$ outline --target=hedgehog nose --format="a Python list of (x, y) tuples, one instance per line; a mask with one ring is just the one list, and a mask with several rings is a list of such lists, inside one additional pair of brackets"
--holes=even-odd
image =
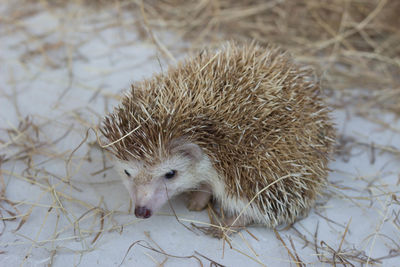
[(145, 207), (135, 207), (135, 216), (139, 218), (149, 218), (152, 214), (151, 210)]

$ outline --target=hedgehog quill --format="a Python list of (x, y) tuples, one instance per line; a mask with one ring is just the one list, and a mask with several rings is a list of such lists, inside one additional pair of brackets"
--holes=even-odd
[(260, 46), (254, 43), (240, 45), (230, 41), (217, 49), (209, 49), (172, 67), (168, 71), (133, 85), (118, 107), (104, 119), (101, 131), (110, 143), (108, 148), (115, 157), (116, 167), (135, 205), (135, 215), (140, 218), (149, 218), (172, 197), (185, 192), (192, 192), (187, 205), (189, 210), (199, 211), (205, 208), (211, 199), (221, 207), (226, 217), (223, 224), (232, 228), (252, 224), (261, 224), (272, 227), (282, 224), (291, 224), (298, 218), (306, 215), (325, 186), (328, 173), (327, 167), (335, 139), (335, 133), (329, 110), (322, 99), (319, 86), (310, 76), (310, 71), (295, 64), (290, 56), (278, 48)]

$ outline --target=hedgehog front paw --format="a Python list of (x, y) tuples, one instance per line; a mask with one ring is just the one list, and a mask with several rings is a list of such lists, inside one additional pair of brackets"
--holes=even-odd
[(208, 228), (208, 231), (205, 233), (216, 238), (222, 239), (231, 235), (238, 232), (243, 229), (248, 225), (248, 223), (244, 218), (243, 216), (237, 218), (237, 216), (231, 216), (233, 217), (224, 218), (219, 224)]
[(192, 192), (191, 195), (187, 208), (191, 211), (200, 211), (206, 208), (212, 196), (212, 193), (208, 190), (202, 186), (199, 190), (199, 191)]
[(238, 232), (239, 229), (229, 228), (225, 228), (213, 227), (209, 227), (207, 234), (215, 238), (221, 239), (225, 237), (225, 236), (229, 236), (233, 234), (234, 233)]
[(233, 235), (235, 233), (236, 233), (245, 228), (245, 226), (238, 226), (240, 225), (235, 226), (229, 225), (229, 221), (228, 224), (224, 225), (225, 226), (220, 225), (219, 227), (215, 225), (215, 226), (208, 227), (207, 231), (205, 231), (205, 233), (213, 237), (220, 239)]

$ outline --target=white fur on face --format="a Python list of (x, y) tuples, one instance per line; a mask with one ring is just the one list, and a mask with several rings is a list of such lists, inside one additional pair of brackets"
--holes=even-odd
[[(145, 207), (154, 213), (172, 197), (181, 193), (197, 187), (208, 177), (207, 173), (210, 165), (208, 159), (205, 155), (200, 158), (194, 156), (190, 153), (182, 153), (182, 151), (177, 151), (159, 164), (154, 166), (145, 166), (142, 162), (136, 161), (123, 161), (117, 160), (115, 165), (117, 171), (120, 175), (136, 207)], [(165, 174), (173, 170), (177, 171), (175, 175), (172, 179), (165, 179)], [(129, 176), (125, 173), (125, 169), (131, 175)]]

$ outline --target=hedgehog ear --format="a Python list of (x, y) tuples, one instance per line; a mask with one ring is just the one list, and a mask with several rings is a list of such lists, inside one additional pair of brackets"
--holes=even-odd
[(176, 153), (180, 153), (196, 162), (200, 161), (203, 157), (203, 153), (202, 149), (196, 144), (177, 140), (176, 141), (171, 144), (173, 144), (171, 152)]

